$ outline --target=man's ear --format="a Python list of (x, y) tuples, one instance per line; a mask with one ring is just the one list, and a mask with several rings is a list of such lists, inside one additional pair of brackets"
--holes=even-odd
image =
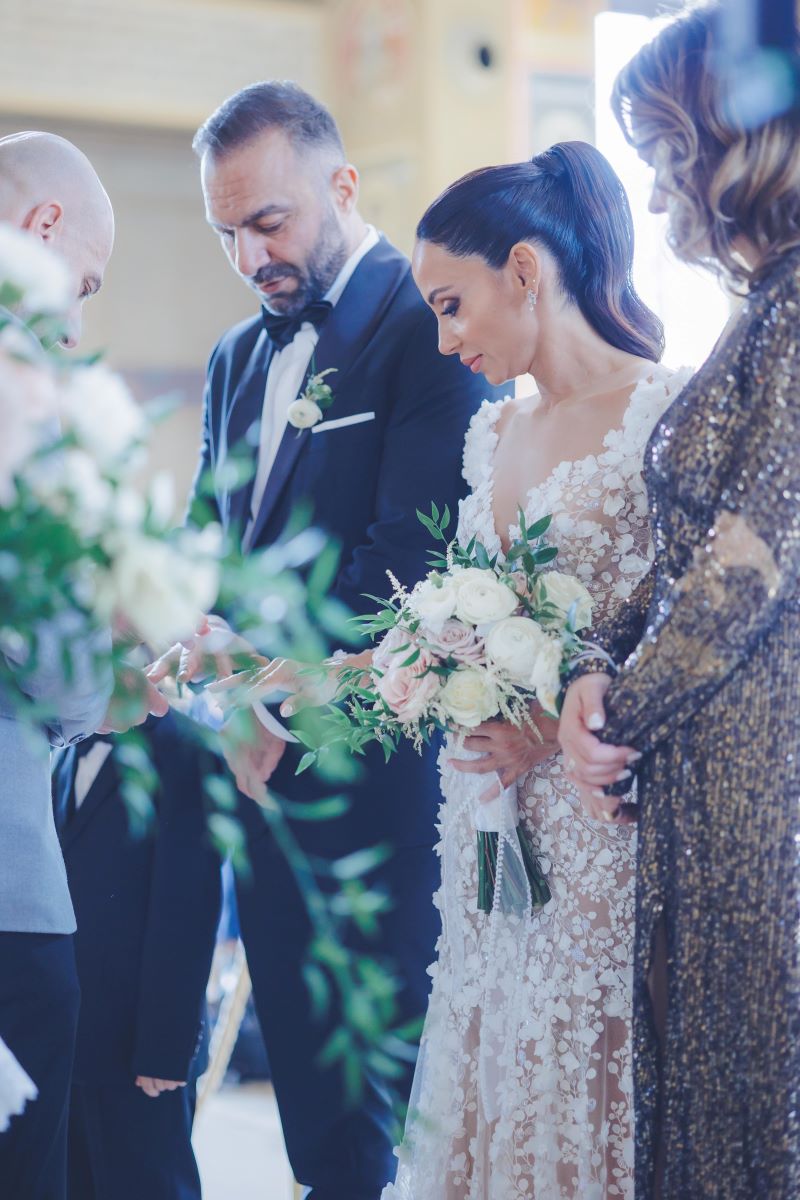
[(38, 237), (45, 242), (55, 240), (61, 232), (63, 227), (63, 209), (60, 203), (56, 201), (46, 201), (37, 205), (29, 211), (22, 221), (22, 228)]
[(357, 169), (350, 163), (336, 169), (331, 178), (331, 186), (336, 207), (343, 215), (347, 215), (353, 210), (357, 203), (359, 194), (359, 177)]

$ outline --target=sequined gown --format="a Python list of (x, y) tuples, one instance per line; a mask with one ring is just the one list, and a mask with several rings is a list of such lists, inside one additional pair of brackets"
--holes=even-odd
[[(565, 776), (560, 754), (539, 765), (517, 785), (520, 817), (542, 853), (553, 898), (541, 913), (502, 919), (477, 911), (478, 879), (470, 789), (484, 777), (460, 774), (450, 767), (447, 747), (440, 760), (444, 801), (440, 811), (442, 886), (435, 899), (444, 919), (433, 983), (396, 1183), (384, 1192), (384, 1200), (603, 1200), (633, 1196), (632, 1075), (630, 1025), (634, 899), (635, 830), (590, 821)], [(551, 539), (559, 548), (558, 569), (577, 574), (591, 590), (600, 615), (614, 610), (647, 572), (652, 555), (642, 474), (642, 453), (654, 424), (687, 377), (658, 368), (633, 391), (622, 427), (610, 433), (596, 455), (560, 464), (524, 502), (528, 521), (553, 512)], [(492, 515), (496, 424), (505, 402), (485, 403), (467, 433), (464, 474), (472, 490), (461, 506), (458, 535), (463, 542), (477, 535), (493, 554), (501, 548)]]
[[(794, 251), (751, 293), (733, 326), (655, 429), (644, 461), (656, 555), (655, 567), (631, 598), (596, 634), (622, 668), (608, 694), (606, 741), (633, 745), (645, 754), (638, 773), (639, 821), (634, 1000), (637, 1199), (652, 1200), (657, 1152), (663, 1154), (665, 1200), (796, 1200), (800, 1195), (800, 978), (798, 966), (800, 799), (800, 252)], [(648, 981), (656, 932), (666, 934), (668, 984), (663, 1056), (659, 1052)]]

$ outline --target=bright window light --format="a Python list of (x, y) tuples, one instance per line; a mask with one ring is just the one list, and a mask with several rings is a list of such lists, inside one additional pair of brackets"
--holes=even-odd
[(638, 157), (625, 140), (612, 113), (609, 101), (615, 76), (644, 43), (650, 40), (664, 24), (664, 20), (617, 13), (602, 13), (595, 20), (596, 144), (613, 165), (627, 190), (633, 215), (636, 241), (634, 279), (641, 298), (664, 320), (666, 339), (665, 362), (674, 368), (684, 364), (697, 367), (709, 354), (731, 311), (730, 301), (712, 275), (679, 262), (668, 248), (665, 240), (666, 217), (649, 214), (648, 207), (652, 184), (652, 172)]

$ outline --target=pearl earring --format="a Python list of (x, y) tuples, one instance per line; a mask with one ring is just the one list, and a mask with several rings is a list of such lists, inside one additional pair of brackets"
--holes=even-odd
[(528, 308), (529, 306), (530, 311), (533, 311), (536, 305), (537, 301), (537, 293), (532, 289), (534, 288), (529, 288), (527, 292)]

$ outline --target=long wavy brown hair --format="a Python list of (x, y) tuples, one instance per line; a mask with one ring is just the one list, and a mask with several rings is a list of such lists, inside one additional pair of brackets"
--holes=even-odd
[[(771, 119), (757, 128), (745, 128), (714, 65), (720, 62), (719, 4), (701, 6), (677, 18), (637, 53), (616, 78), (611, 105), (628, 141), (652, 160), (655, 151), (664, 176), (664, 189), (669, 198), (669, 242), (682, 260), (708, 267), (724, 278), (734, 290), (744, 290), (771, 269), (786, 251), (800, 245), (800, 125), (796, 111)], [(758, 262), (750, 269), (735, 252), (744, 238), (756, 249)]]

